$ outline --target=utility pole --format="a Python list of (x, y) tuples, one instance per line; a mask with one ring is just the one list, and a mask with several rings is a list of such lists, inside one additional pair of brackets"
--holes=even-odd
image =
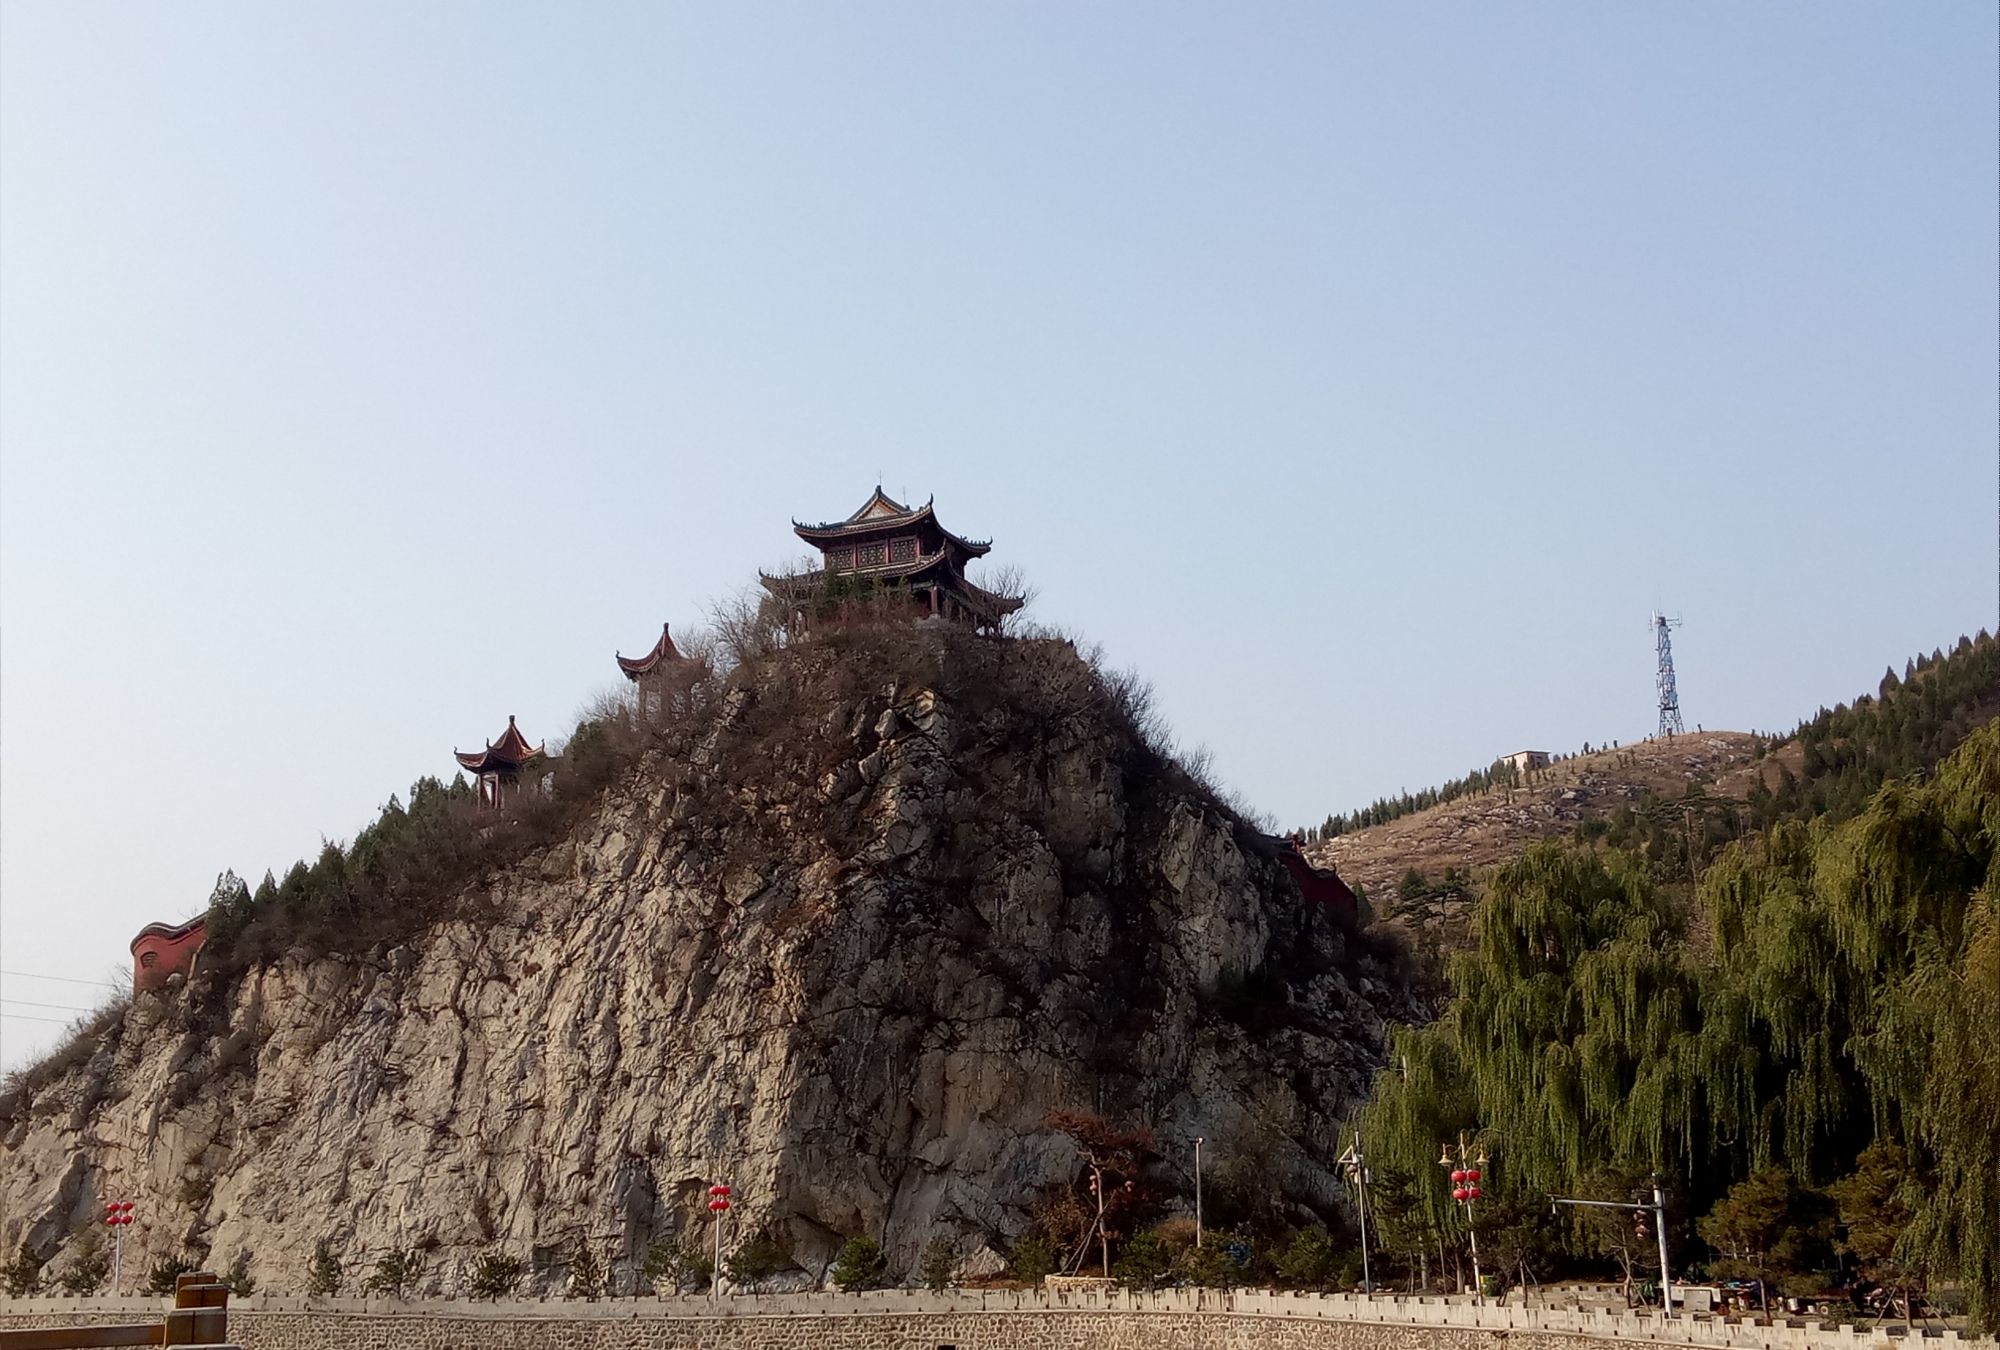
[(1615, 1209), (1652, 1214), (1661, 1269), (1661, 1285), (1664, 1319), (1673, 1317), (1673, 1296), (1667, 1245), (1663, 1183), (1655, 1173), (1650, 1180), (1652, 1196), (1650, 1202), (1608, 1202), (1549, 1196), (1552, 1215), (1559, 1205)]
[(1202, 1246), (1202, 1136), (1198, 1133), (1194, 1138), (1194, 1246)]
[(1352, 1144), (1338, 1160), (1345, 1167), (1348, 1178), (1357, 1191), (1364, 1292), (1372, 1294), (1373, 1288), (1369, 1262), (1367, 1187), (1371, 1179), (1361, 1148), (1360, 1136), (1357, 1129)]

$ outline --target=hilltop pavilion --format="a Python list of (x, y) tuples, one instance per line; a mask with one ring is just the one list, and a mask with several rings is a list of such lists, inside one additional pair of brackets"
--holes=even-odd
[(515, 717), (510, 714), (507, 728), (498, 741), (489, 741), (482, 752), (453, 752), (461, 768), (475, 775), (481, 804), (499, 807), (508, 789), (517, 789), (522, 767), (543, 756), (543, 745), (530, 745), (517, 727)]
[(931, 501), (915, 509), (889, 498), (878, 485), (868, 500), (845, 520), (816, 524), (792, 523), (797, 536), (821, 552), (823, 568), (784, 576), (761, 575), (764, 588), (803, 616), (824, 601), (838, 602), (873, 591), (899, 591), (907, 595), (913, 614), (966, 623), (979, 630), (995, 629), (1005, 617), (1022, 607), (1023, 599), (989, 592), (965, 579), (964, 564), (989, 553), (991, 542), (966, 539), (945, 529), (936, 518)]

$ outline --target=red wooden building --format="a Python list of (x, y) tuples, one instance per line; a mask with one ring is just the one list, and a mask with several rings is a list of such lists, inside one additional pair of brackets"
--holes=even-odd
[(190, 975), (194, 968), (197, 954), (205, 939), (205, 916), (198, 916), (178, 925), (156, 923), (145, 925), (129, 946), (134, 959), (133, 988), (135, 993), (160, 988), (173, 974)]
[(803, 618), (824, 604), (886, 591), (903, 592), (915, 616), (937, 616), (991, 630), (1023, 604), (1020, 598), (992, 593), (968, 581), (964, 574), (965, 563), (989, 553), (991, 542), (966, 539), (943, 528), (930, 502), (914, 509), (887, 497), (878, 485), (868, 500), (845, 520), (816, 524), (793, 522), (795, 534), (822, 553), (823, 566), (813, 571), (761, 579), (767, 590)]
[(514, 716), (510, 714), (507, 728), (498, 741), (489, 741), (482, 752), (453, 752), (462, 768), (475, 775), (481, 803), (498, 807), (510, 790), (517, 791), (522, 768), (543, 755), (543, 746), (529, 744), (519, 731)]

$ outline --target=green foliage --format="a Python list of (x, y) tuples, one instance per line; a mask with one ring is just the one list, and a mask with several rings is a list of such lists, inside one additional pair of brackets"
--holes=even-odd
[(1007, 1273), (1011, 1279), (1025, 1283), (1038, 1284), (1055, 1270), (1055, 1258), (1053, 1249), (1047, 1238), (1033, 1232), (1018, 1241), (1011, 1250)]
[(374, 1269), (362, 1285), (367, 1292), (400, 1298), (413, 1289), (421, 1280), (426, 1272), (428, 1261), (424, 1253), (417, 1249), (393, 1248), (378, 1258)]
[(161, 1259), (150, 1268), (144, 1292), (153, 1295), (169, 1295), (175, 1292), (177, 1279), (182, 1275), (196, 1272), (200, 1267), (199, 1262), (190, 1256), (175, 1253)]
[(307, 1269), (307, 1293), (316, 1296), (333, 1296), (338, 1294), (343, 1280), (343, 1268), (341, 1262), (334, 1256), (330, 1239), (323, 1236), (317, 1241)]
[(1191, 1246), (1181, 1257), (1177, 1273), (1190, 1284), (1204, 1287), (1221, 1288), (1237, 1287), (1246, 1283), (1255, 1248), (1249, 1236), (1241, 1232), (1211, 1229), (1204, 1231), (1200, 1244)]
[(662, 1238), (649, 1243), (644, 1261), (643, 1272), (649, 1284), (656, 1289), (665, 1284), (667, 1292), (678, 1294), (691, 1287), (697, 1291), (708, 1286), (713, 1276), (713, 1258), (698, 1234), (690, 1233), (677, 1240)]
[[(1688, 1213), (1708, 1211), (1733, 1182), (1758, 1181), (1703, 1229), (1737, 1261), (1780, 1275), (1830, 1260), (1827, 1216), (1812, 1187), (1853, 1172), (1880, 1125), (1894, 1125), (1909, 1155), (1894, 1187), (1910, 1214), (1894, 1246), (1901, 1260), (1966, 1284), (1974, 1317), (1988, 1327), (2000, 1316), (2000, 1048), (1990, 1030), (2000, 1023), (2000, 721), (1975, 732), (1928, 782), (1889, 782), (1848, 822), (1787, 822), (1721, 851), (1694, 893), (1658, 884), (1646, 860), (1623, 851), (1544, 843), (1497, 870), (1474, 919), (1475, 948), (1451, 960), (1452, 1003), (1437, 1024), (1399, 1033), (1362, 1118), (1378, 1172), (1377, 1212), (1386, 1246), (1414, 1254), (1425, 1241), (1462, 1245), (1463, 1223), (1438, 1175), (1437, 1142), (1479, 1128), (1493, 1153), (1488, 1198), (1532, 1207), (1546, 1193), (1575, 1194), (1592, 1173), (1667, 1174)], [(1743, 1217), (1782, 1192), (1786, 1217), (1778, 1235), (1751, 1240)], [(1545, 1247), (1545, 1238), (1523, 1229), (1524, 1255)], [(1920, 698), (1927, 671), (1895, 694)]]
[(224, 1274), (223, 1281), (230, 1289), (233, 1295), (239, 1297), (246, 1297), (254, 1292), (257, 1282), (250, 1273), (251, 1253), (245, 1249), (240, 1250)]
[(475, 1261), (467, 1285), (467, 1293), (474, 1299), (499, 1299), (514, 1289), (525, 1272), (524, 1262), (518, 1257), (498, 1251), (482, 1252)]
[(1839, 1244), (1842, 1250), (1856, 1259), (1865, 1277), (1886, 1284), (1921, 1283), (1923, 1260), (1907, 1263), (1896, 1259), (1915, 1214), (1908, 1195), (1921, 1195), (1921, 1184), (1910, 1172), (1907, 1153), (1900, 1145), (1879, 1137), (1860, 1154), (1854, 1172), (1828, 1188), (1835, 1202), (1843, 1236)]
[(0, 1267), (0, 1283), (9, 1297), (25, 1297), (33, 1294), (40, 1284), (44, 1262), (34, 1253), (26, 1241), (19, 1244), (16, 1254), (4, 1267)]
[(738, 1245), (725, 1261), (724, 1269), (731, 1283), (740, 1288), (753, 1289), (791, 1264), (787, 1253), (767, 1236), (759, 1234)]
[(1698, 1233), (1721, 1255), (1711, 1268), (1725, 1278), (1745, 1278), (1768, 1282), (1775, 1278), (1803, 1276), (1825, 1265), (1832, 1218), (1824, 1197), (1799, 1187), (1784, 1168), (1765, 1168), (1735, 1184), (1697, 1224)]
[(1277, 1261), (1276, 1270), (1281, 1280), (1289, 1287), (1305, 1289), (1325, 1289), (1334, 1281), (1340, 1265), (1339, 1255), (1331, 1235), (1323, 1226), (1314, 1225), (1297, 1230)]
[(948, 1238), (936, 1238), (925, 1247), (920, 1267), (920, 1277), (925, 1287), (935, 1292), (941, 1292), (948, 1287), (956, 1274), (958, 1258), (954, 1245)]
[(1120, 1256), (1113, 1266), (1113, 1274), (1128, 1286), (1153, 1289), (1172, 1272), (1175, 1257), (1156, 1229), (1149, 1229), (1134, 1235), (1124, 1244)]
[(1511, 762), (1503, 759), (1437, 787), (1411, 794), (1407, 790), (1392, 798), (1381, 798), (1369, 806), (1344, 814), (1328, 816), (1323, 823), (1304, 831), (1308, 842), (1323, 842), (1357, 830), (1383, 824), (1409, 814), (1465, 796), (1519, 786), (1525, 779)]
[(79, 1297), (93, 1295), (101, 1289), (110, 1275), (110, 1256), (103, 1238), (94, 1227), (81, 1233), (72, 1245), (68, 1262), (54, 1281), (64, 1294)]
[(887, 1267), (886, 1258), (878, 1242), (871, 1237), (857, 1236), (848, 1239), (841, 1249), (830, 1274), (835, 1286), (843, 1291), (865, 1290), (880, 1287), (886, 1278)]
[(602, 1296), (605, 1286), (605, 1271), (587, 1238), (578, 1237), (571, 1243), (567, 1253), (568, 1278), (566, 1292), (572, 1298), (594, 1299)]

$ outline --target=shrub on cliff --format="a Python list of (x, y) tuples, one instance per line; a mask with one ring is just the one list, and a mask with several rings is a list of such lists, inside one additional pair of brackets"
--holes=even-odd
[(249, 1271), (252, 1254), (247, 1250), (240, 1250), (223, 1277), (223, 1281), (236, 1297), (247, 1297), (254, 1292), (257, 1282)]
[(566, 1291), (573, 1298), (594, 1299), (603, 1295), (605, 1286), (604, 1270), (587, 1239), (579, 1237), (571, 1245), (567, 1258), (568, 1276)]
[(65, 1295), (84, 1297), (96, 1294), (110, 1275), (110, 1260), (102, 1237), (95, 1228), (84, 1230), (72, 1245), (68, 1263), (54, 1280)]
[(22, 1241), (13, 1259), (0, 1269), (0, 1283), (9, 1297), (25, 1297), (33, 1294), (40, 1284), (44, 1262), (36, 1256), (27, 1242)]
[(920, 1267), (920, 1277), (925, 1287), (935, 1292), (941, 1292), (949, 1286), (957, 1271), (958, 1257), (954, 1244), (947, 1238), (940, 1237), (927, 1244)]
[(678, 1294), (691, 1288), (696, 1292), (709, 1286), (713, 1273), (713, 1261), (699, 1235), (689, 1234), (677, 1240), (659, 1238), (648, 1246), (643, 1267), (645, 1279), (658, 1292), (663, 1284), (667, 1293)]
[(363, 1283), (365, 1291), (401, 1298), (422, 1280), (428, 1263), (425, 1254), (419, 1250), (395, 1248), (378, 1257), (374, 1270)]
[(831, 1280), (844, 1293), (881, 1287), (887, 1276), (886, 1258), (876, 1238), (857, 1236), (848, 1239), (841, 1249), (831, 1272)]
[(498, 1299), (511, 1292), (518, 1283), (525, 1269), (522, 1259), (497, 1251), (489, 1251), (481, 1254), (475, 1261), (467, 1283), (467, 1293), (474, 1299)]
[(339, 1260), (333, 1255), (330, 1239), (323, 1237), (315, 1244), (314, 1252), (308, 1266), (306, 1291), (309, 1295), (322, 1296), (337, 1295), (342, 1285), (343, 1269)]
[(1006, 1272), (1011, 1279), (1025, 1283), (1038, 1284), (1054, 1270), (1054, 1252), (1048, 1240), (1039, 1234), (1031, 1233), (1018, 1241), (1013, 1247)]
[(758, 1234), (738, 1245), (725, 1261), (724, 1269), (732, 1285), (747, 1289), (754, 1289), (790, 1264), (788, 1254), (766, 1235)]
[(180, 1275), (192, 1273), (199, 1269), (199, 1263), (193, 1257), (182, 1254), (173, 1254), (158, 1260), (150, 1269), (144, 1292), (153, 1295), (168, 1295), (175, 1292), (176, 1283)]

